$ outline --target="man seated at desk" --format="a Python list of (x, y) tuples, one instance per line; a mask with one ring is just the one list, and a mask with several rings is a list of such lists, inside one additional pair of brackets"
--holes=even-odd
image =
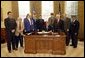
[(44, 19), (41, 18), (41, 14), (39, 18), (39, 19), (36, 20), (36, 25), (37, 31), (41, 32), (41, 31), (45, 30)]
[(55, 19), (54, 14), (54, 13), (49, 14), (51, 15), (48, 19), (48, 31), (52, 31), (51, 30), (53, 31), (53, 24)]
[(64, 21), (62, 19), (61, 21), (60, 14), (56, 14), (56, 19), (54, 20), (53, 27), (53, 31), (56, 32), (63, 32), (64, 30)]

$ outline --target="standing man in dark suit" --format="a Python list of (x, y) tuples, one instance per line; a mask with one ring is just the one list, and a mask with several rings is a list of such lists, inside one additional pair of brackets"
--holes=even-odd
[(53, 31), (53, 24), (55, 19), (54, 14), (54, 13), (49, 14), (52, 16), (48, 18), (48, 31)]
[(36, 20), (36, 23), (37, 31), (41, 31), (40, 32), (44, 30), (45, 30), (44, 21), (45, 20), (41, 18), (41, 14), (39, 18), (39, 19)]
[(31, 18), (31, 15), (27, 14), (26, 18), (24, 20), (24, 31), (25, 35), (27, 33), (33, 32), (34, 30), (34, 22), (35, 20)]
[(79, 24), (78, 20), (77, 20), (75, 15), (72, 15), (72, 22), (70, 24), (70, 28), (69, 32), (70, 30), (70, 34), (72, 41), (72, 45), (75, 49), (77, 47), (78, 41), (78, 37), (77, 39), (79, 28)]
[(37, 28), (36, 23), (37, 18), (35, 13), (34, 12), (31, 16), (32, 21), (33, 19), (34, 25), (34, 32), (36, 32), (36, 26)]
[(6, 21), (4, 21), (7, 34), (8, 38), (7, 39), (7, 47), (10, 54), (11, 52), (11, 46), (12, 44), (12, 49), (15, 50), (16, 50), (15, 47), (15, 37), (14, 39), (15, 35), (15, 30), (17, 25), (15, 20), (12, 16), (12, 12), (10, 11), (7, 13), (8, 17), (4, 20)]
[(60, 14), (58, 14), (57, 13), (56, 18), (54, 21), (53, 26), (54, 32), (63, 32), (64, 30), (64, 21), (62, 19), (61, 21)]
[(30, 15), (28, 14), (27, 14), (25, 19), (24, 17), (24, 34), (29, 33), (30, 33), (30, 21), (31, 23), (30, 19)]
[(64, 31), (66, 35), (66, 46), (70, 45), (69, 44), (70, 38), (69, 32), (69, 28), (71, 20), (68, 16), (67, 18), (67, 14), (63, 14), (64, 27)]

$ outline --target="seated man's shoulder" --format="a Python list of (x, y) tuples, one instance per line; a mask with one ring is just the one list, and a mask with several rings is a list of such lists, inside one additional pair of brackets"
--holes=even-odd
[(10, 19), (8, 17), (4, 19), (4, 21), (8, 21)]

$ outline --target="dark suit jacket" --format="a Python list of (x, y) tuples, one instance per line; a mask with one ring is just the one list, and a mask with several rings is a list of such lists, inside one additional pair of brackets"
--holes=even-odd
[(78, 34), (79, 29), (79, 25), (80, 25), (78, 21), (76, 19), (74, 22), (70, 22), (70, 29), (69, 30), (70, 34), (78, 33), (76, 34)]
[(64, 25), (64, 31), (67, 32), (67, 28), (68, 30), (70, 25), (71, 19), (67, 17), (66, 17), (64, 19), (63, 17)]
[(24, 20), (24, 30), (26, 30), (26, 32), (32, 32), (35, 28), (34, 29), (34, 23), (35, 23), (34, 19), (30, 18), (32, 23), (33, 23), (31, 26), (30, 23), (28, 19), (26, 17)]
[(38, 20), (32, 17), (31, 19), (33, 20), (34, 24), (34, 31), (38, 30), (37, 29), (36, 24), (36, 20)]
[(45, 29), (44, 20), (45, 19), (37, 19), (36, 21), (36, 25), (37, 31), (39, 28), (39, 31), (41, 31)]
[(48, 22), (48, 31), (52, 30), (53, 32), (53, 26), (54, 20), (57, 18), (53, 17), (49, 17)]
[(24, 20), (24, 30), (26, 30), (26, 32), (30, 32), (30, 23), (28, 19), (26, 17)]
[(13, 19), (7, 18), (6, 18), (4, 22), (6, 29), (6, 31), (10, 31), (10, 32), (14, 29), (16, 29), (17, 25), (15, 19), (11, 18)]
[(57, 32), (64, 31), (64, 21), (60, 19), (58, 23), (57, 24), (57, 19), (56, 19), (53, 24), (53, 28), (54, 32)]

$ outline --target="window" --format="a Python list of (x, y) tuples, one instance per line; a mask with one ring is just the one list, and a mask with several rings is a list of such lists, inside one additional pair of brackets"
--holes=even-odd
[(30, 2), (28, 1), (18, 1), (19, 14), (19, 18), (20, 16), (23, 20), (25, 18), (28, 13), (30, 13)]
[[(78, 1), (66, 1), (65, 4), (65, 13), (70, 17), (71, 17), (71, 15), (78, 15)], [(69, 14), (69, 15), (68, 15), (68, 14)]]
[(51, 13), (55, 12), (52, 10), (54, 10), (53, 5), (53, 1), (42, 1), (42, 6), (41, 4), (42, 10), (42, 19), (43, 17), (44, 21), (48, 21), (49, 16), (50, 18), (50, 13)]

